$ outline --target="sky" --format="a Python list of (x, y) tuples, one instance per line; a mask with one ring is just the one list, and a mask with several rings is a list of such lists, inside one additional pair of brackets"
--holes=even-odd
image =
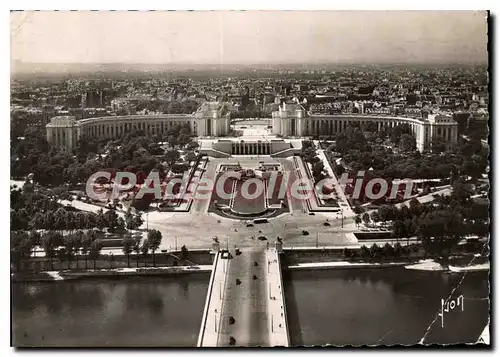
[(38, 63), (140, 63), (163, 64), (174, 63), (209, 64), (315, 63), (487, 63), (487, 21), (485, 11), (255, 11), (207, 11), (93, 12), (87, 11), (27, 12), (11, 12), (11, 60)]

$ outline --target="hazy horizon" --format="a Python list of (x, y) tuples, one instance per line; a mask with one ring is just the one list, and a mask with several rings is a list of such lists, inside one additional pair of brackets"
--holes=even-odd
[(488, 63), (487, 39), (486, 11), (244, 11), (94, 12), (84, 11), (34, 12), (11, 12), (11, 64), (70, 65), (166, 65), (207, 65), (218, 66), (325, 64), (331, 65), (362, 64), (484, 64)]

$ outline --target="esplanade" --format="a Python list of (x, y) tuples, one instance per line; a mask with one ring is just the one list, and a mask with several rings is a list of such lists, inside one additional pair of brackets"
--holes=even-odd
[[(46, 125), (48, 143), (70, 149), (75, 146), (81, 136), (103, 138), (116, 138), (135, 129), (144, 131), (148, 135), (162, 135), (177, 124), (189, 124), (192, 134), (202, 137), (223, 137), (228, 135), (231, 124), (229, 104), (221, 102), (207, 102), (202, 104), (198, 110), (191, 114), (167, 114), (112, 116), (91, 118), (78, 120), (71, 116), (59, 116), (52, 118), (50, 123)], [(419, 151), (429, 150), (433, 138), (439, 138), (445, 142), (456, 143), (458, 138), (458, 124), (450, 115), (430, 114), (426, 118), (365, 114), (339, 114), (329, 115), (308, 113), (300, 104), (290, 103), (283, 103), (278, 110), (272, 113), (272, 128), (271, 133), (276, 136), (287, 137), (301, 137), (329, 135), (345, 131), (349, 123), (358, 123), (363, 126), (371, 122), (376, 124), (378, 130), (387, 127), (393, 127), (400, 124), (408, 124), (416, 138), (416, 146)], [(223, 150), (234, 155), (248, 153), (246, 146), (241, 143), (221, 144), (217, 146), (231, 145), (231, 149)], [(270, 151), (260, 142), (256, 142), (257, 148), (255, 153), (266, 154)], [(285, 147), (276, 147), (276, 150), (283, 150)]]

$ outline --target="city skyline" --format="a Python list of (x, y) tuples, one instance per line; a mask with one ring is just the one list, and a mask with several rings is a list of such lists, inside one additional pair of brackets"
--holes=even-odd
[(123, 63), (132, 64), (152, 64), (225, 65), (326, 63), (330, 64), (455, 63), (474, 64), (487, 63), (487, 14), (483, 11), (202, 11), (151, 12), (11, 12), (11, 62), (54, 64), (60, 63), (101, 64)]

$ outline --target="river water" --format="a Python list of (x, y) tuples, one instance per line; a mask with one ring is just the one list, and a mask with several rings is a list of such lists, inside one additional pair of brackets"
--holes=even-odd
[(105, 347), (196, 346), (209, 280), (209, 274), (194, 274), (170, 277), (128, 277), (124, 280), (92, 280), (50, 283), (13, 283), (12, 288), (12, 342), (14, 346), (86, 346)]
[(291, 343), (295, 345), (320, 345), (327, 344), (340, 345), (401, 344), (405, 345), (419, 343), (441, 307), (441, 298), (446, 298), (457, 285), (452, 297), (464, 296), (463, 312), (457, 307), (444, 315), (444, 327), (441, 327), (441, 318), (437, 318), (426, 337), (424, 343), (454, 344), (452, 343), (476, 342), (487, 323), (489, 312), (489, 294), (488, 273), (482, 272), (468, 273), (460, 284), (463, 274), (453, 274), (441, 272), (427, 272), (407, 270), (403, 268), (378, 269), (321, 270), (311, 271), (289, 271), (285, 273), (284, 285)]
[[(318, 270), (314, 271), (288, 271), (284, 273), (284, 284), (290, 334), (292, 345), (311, 345), (414, 344), (419, 342), (439, 310), (442, 298), (447, 296), (455, 286), (459, 286), (452, 296), (464, 295), (464, 312), (456, 308), (445, 315), (443, 329), (439, 318), (432, 325), (424, 343), (439, 343), (475, 342), (485, 326), (488, 318), (488, 273), (468, 273), (461, 283), (462, 274), (411, 271), (400, 268), (381, 269)], [(209, 278), (208, 274), (187, 276), (163, 277), (135, 277), (122, 280), (89, 280), (74, 282), (42, 283), (15, 283), (12, 287), (12, 340), (14, 346), (121, 346), (125, 347), (178, 346), (195, 347), (202, 316)]]

